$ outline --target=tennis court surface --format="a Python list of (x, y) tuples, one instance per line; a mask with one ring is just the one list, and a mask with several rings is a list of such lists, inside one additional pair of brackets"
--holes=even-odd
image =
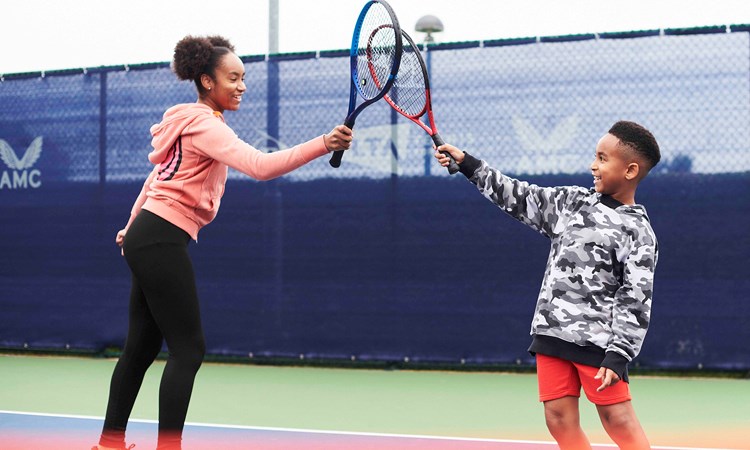
[[(536, 375), (486, 372), (345, 369), (205, 363), (198, 375), (183, 440), (183, 450), (249, 449), (254, 450), (416, 450), (555, 449), (544, 423), (542, 406), (536, 399)], [(12, 356), (0, 354), (0, 450), (37, 450), (90, 449), (97, 441), (102, 426), (109, 381), (116, 360), (99, 358)], [(637, 411), (655, 449), (750, 449), (750, 381), (743, 379), (706, 379), (633, 376), (631, 385)], [(155, 448), (157, 432), (158, 386), (164, 363), (158, 360), (148, 371), (128, 425), (127, 441), (139, 450)], [(594, 408), (585, 399), (581, 404), (581, 423), (597, 449), (615, 448), (602, 429)]]

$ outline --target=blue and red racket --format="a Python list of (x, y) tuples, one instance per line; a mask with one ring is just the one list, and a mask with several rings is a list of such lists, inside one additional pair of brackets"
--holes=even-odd
[[(392, 86), (385, 96), (385, 100), (398, 112), (421, 127), (432, 139), (437, 148), (445, 143), (439, 134), (433, 115), (429, 78), (426, 65), (419, 49), (408, 34), (402, 30), (401, 32), (405, 41), (399, 71)], [(450, 158), (450, 164), (446, 167), (451, 175), (459, 171), (458, 165), (449, 153), (441, 152)], [(426, 114), (428, 124), (421, 120)]]

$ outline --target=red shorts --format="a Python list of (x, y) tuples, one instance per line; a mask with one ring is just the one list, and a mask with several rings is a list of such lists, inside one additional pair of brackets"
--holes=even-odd
[(537, 354), (536, 356), (539, 391), (539, 401), (544, 402), (570, 396), (579, 397), (582, 386), (588, 400), (597, 405), (610, 405), (632, 400), (628, 383), (621, 381), (606, 388), (601, 392), (597, 392), (597, 388), (601, 385), (601, 380), (594, 379), (600, 368), (585, 365), (545, 355)]

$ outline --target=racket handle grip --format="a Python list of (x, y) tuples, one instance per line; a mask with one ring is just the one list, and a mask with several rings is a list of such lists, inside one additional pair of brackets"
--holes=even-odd
[(342, 158), (344, 151), (334, 151), (329, 161), (330, 166), (334, 168), (338, 168), (340, 166)]
[[(344, 151), (334, 151), (329, 161), (330, 166), (334, 168), (340, 167)], [(353, 130), (356, 115), (354, 118), (350, 115), (344, 120), (344, 125)]]
[[(459, 166), (451, 155), (447, 152), (440, 152), (445, 156), (449, 157), (450, 161), (449, 165), (447, 167), (449, 174), (456, 174), (459, 170)], [(431, 136), (436, 147), (440, 147), (442, 145), (446, 143), (437, 132)]]

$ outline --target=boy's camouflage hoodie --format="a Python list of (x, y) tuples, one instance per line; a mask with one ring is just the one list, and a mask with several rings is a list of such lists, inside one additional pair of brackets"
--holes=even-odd
[(557, 357), (597, 367), (606, 366), (614, 371), (627, 382), (627, 365), (639, 352), (649, 326), (654, 272), (658, 256), (657, 242), (644, 207), (640, 205), (623, 205), (610, 197), (582, 187), (540, 187), (511, 178), (490, 167), (484, 162), (467, 154), (461, 165), (461, 172), (475, 184), (483, 195), (510, 215), (551, 239), (551, 247), (531, 329), (533, 340), (528, 351)]

